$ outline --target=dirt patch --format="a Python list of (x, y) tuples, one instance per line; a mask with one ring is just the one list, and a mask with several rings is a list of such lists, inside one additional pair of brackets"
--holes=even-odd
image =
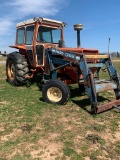
[(2, 101), (1, 103), (0, 101), (0, 105), (5, 105), (9, 103), (6, 101)]
[(4, 135), (0, 137), (1, 141), (8, 141), (8, 140), (13, 138), (21, 134), (22, 131), (19, 129), (13, 129), (13, 132), (9, 134), (5, 135)]
[(115, 143), (116, 141), (120, 141), (120, 132), (118, 131), (115, 132), (115, 134), (111, 134), (111, 131), (107, 129), (106, 129), (104, 133), (101, 134), (101, 137), (105, 140), (107, 144), (111, 143)]
[[(56, 157), (62, 157), (63, 153), (62, 154), (63, 144), (59, 142), (60, 143), (56, 143), (53, 141), (44, 139), (40, 139), (38, 143), (39, 143), (39, 146), (41, 146), (40, 149), (31, 151), (30, 153), (33, 159), (34, 158), (41, 158), (43, 160), (55, 160)], [(52, 135), (50, 139), (54, 139), (57, 135)]]
[(116, 134), (115, 132), (114, 136), (117, 142), (118, 140), (120, 143), (120, 131), (116, 131)]
[(16, 155), (19, 155), (17, 154), (21, 155), (22, 155), (22, 154), (21, 150), (20, 150), (16, 148), (11, 154), (7, 155), (7, 158), (10, 159)]

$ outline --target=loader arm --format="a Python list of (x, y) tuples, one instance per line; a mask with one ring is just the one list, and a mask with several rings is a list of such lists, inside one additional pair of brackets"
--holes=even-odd
[[(49, 65), (50, 74), (46, 76), (46, 73), (44, 73), (44, 79), (49, 80), (48, 79), (50, 78), (55, 79), (57, 79), (57, 70), (66, 66), (76, 66), (79, 68), (80, 72), (77, 73), (79, 78), (81, 76), (78, 74), (82, 74), (84, 84), (86, 93), (87, 93), (90, 100), (91, 106), (91, 112), (96, 114), (101, 112), (112, 108), (120, 105), (120, 79), (116, 70), (112, 63), (111, 58), (109, 55), (87, 55), (80, 53), (79, 54), (79, 55), (73, 52), (66, 52), (59, 50), (55, 48), (51, 48), (53, 49), (46, 49), (46, 55), (48, 59)], [(116, 97), (116, 100), (107, 104), (106, 104), (99, 106), (98, 104), (97, 97), (97, 93), (98, 93), (107, 89), (107, 90), (112, 89), (113, 89), (115, 93)], [(102, 64), (105, 64), (110, 76), (110, 81), (94, 79), (93, 72), (92, 74), (91, 68), (97, 67), (99, 70), (102, 66)], [(87, 61), (89, 58), (98, 59), (98, 62), (96, 63), (88, 63), (88, 61)], [(59, 57), (59, 58), (57, 57), (58, 55)]]

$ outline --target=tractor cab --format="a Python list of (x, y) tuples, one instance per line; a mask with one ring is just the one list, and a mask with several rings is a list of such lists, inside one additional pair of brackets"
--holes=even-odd
[(16, 41), (15, 46), (10, 46), (10, 47), (19, 49), (19, 52), (24, 55), (25, 55), (29, 63), (34, 67), (39, 67), (44, 66), (45, 62), (44, 56), (45, 52), (45, 48), (58, 47), (63, 47), (64, 45), (64, 43), (63, 30), (66, 25), (64, 22), (43, 18), (37, 17), (39, 18), (35, 18), (18, 23), (16, 27)]

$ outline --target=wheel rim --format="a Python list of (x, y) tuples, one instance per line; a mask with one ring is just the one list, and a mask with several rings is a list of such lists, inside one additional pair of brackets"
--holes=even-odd
[(8, 66), (8, 75), (11, 80), (13, 80), (15, 77), (15, 67), (12, 61), (9, 61)]
[(62, 98), (62, 92), (59, 88), (55, 87), (52, 87), (48, 89), (47, 92), (47, 97), (48, 97), (50, 101), (55, 102), (59, 102)]

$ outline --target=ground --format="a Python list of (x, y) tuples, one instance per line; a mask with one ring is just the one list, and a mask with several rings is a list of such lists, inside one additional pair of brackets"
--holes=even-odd
[[(25, 86), (21, 87), (16, 87), (12, 86), (6, 82), (5, 69), (5, 65), (1, 63), (0, 68), (0, 123), (0, 160), (66, 160), (120, 160), (120, 111), (116, 109), (113, 109), (103, 113), (96, 115), (91, 115), (89, 112), (90, 108), (90, 104), (87, 95), (80, 95), (77, 86), (70, 86), (71, 90), (71, 98), (67, 104), (63, 106), (55, 105), (51, 105), (44, 102), (42, 98), (41, 90), (42, 89), (35, 84), (32, 84), (29, 88)], [(116, 99), (112, 90), (108, 92), (103, 92), (99, 94), (99, 98), (106, 103), (111, 100)], [(113, 62), (118, 69), (120, 74), (120, 67), (119, 62)], [(102, 76), (107, 73), (101, 73)]]

